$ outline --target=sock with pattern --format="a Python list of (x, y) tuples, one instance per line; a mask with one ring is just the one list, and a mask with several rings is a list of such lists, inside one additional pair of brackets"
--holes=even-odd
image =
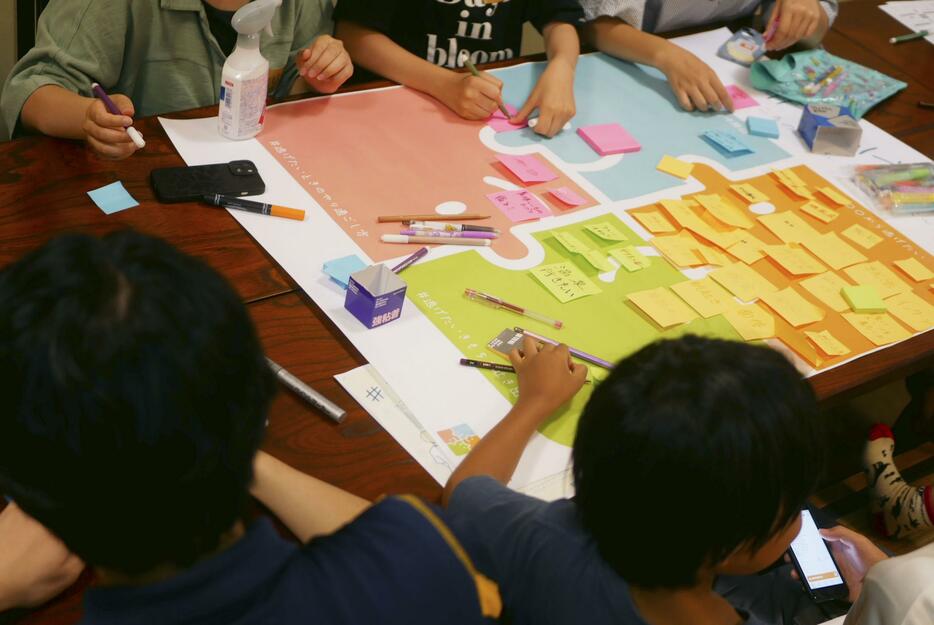
[(871, 429), (864, 456), (864, 464), (870, 491), (872, 521), (874, 530), (885, 537), (899, 538), (915, 532), (934, 528), (934, 490), (931, 486), (913, 487), (905, 482), (893, 461), (895, 440), (891, 430), (888, 426), (876, 424)]

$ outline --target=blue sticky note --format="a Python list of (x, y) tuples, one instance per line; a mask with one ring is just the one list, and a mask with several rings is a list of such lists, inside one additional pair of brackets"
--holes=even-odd
[(724, 154), (729, 157), (753, 153), (753, 150), (746, 145), (739, 137), (732, 133), (718, 130), (709, 130), (704, 132), (701, 136)]
[(328, 261), (323, 265), (323, 270), (330, 278), (344, 289), (348, 286), (350, 275), (369, 266), (354, 254), (344, 257)]
[(127, 191), (120, 181), (111, 184), (88, 192), (89, 196), (104, 213), (108, 215), (133, 207), (140, 205)]
[(779, 128), (776, 122), (772, 119), (751, 116), (747, 118), (747, 127), (749, 134), (771, 138), (779, 138)]

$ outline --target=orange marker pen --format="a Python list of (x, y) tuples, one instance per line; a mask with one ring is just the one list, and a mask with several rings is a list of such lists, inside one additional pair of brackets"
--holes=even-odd
[(204, 195), (203, 199), (206, 203), (231, 209), (240, 210), (260, 214), (280, 217), (302, 221), (305, 217), (305, 212), (304, 210), (263, 203), (244, 199), (237, 197), (226, 196), (218, 194)]

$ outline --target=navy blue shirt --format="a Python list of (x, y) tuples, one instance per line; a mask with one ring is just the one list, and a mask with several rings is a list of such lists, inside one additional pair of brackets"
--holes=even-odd
[(96, 588), (86, 592), (84, 625), (244, 625), (431, 624), (472, 625), (487, 622), (481, 615), (477, 585), (471, 573), (431, 521), (409, 503), (400, 499), (385, 499), (335, 534), (315, 539), (304, 547), (279, 537), (267, 519), (257, 520), (240, 541), (221, 553), (166, 581), (142, 587)]
[[(455, 489), (448, 506), (446, 519), (480, 570), (499, 581), (507, 621), (515, 625), (646, 625), (633, 602), (628, 584), (601, 557), (594, 542), (581, 525), (574, 501), (563, 499), (549, 503), (514, 491), (486, 476), (466, 479)], [(740, 612), (749, 625), (761, 623)]]

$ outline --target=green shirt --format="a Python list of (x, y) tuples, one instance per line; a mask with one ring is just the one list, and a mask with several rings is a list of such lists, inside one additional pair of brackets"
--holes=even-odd
[[(109, 93), (122, 93), (132, 100), (139, 117), (205, 106), (218, 102), (221, 71), (226, 58), (211, 32), (201, 0), (53, 0), (39, 19), (36, 45), (14, 66), (0, 96), (0, 112), (11, 135), (17, 126), (24, 103), (35, 90), (44, 85), (57, 85), (85, 96), (91, 96), (90, 84), (97, 81)], [(319, 34), (331, 31), (332, 0), (284, 0), (272, 21), (274, 36), (262, 35), (261, 50), (273, 69), (282, 69)]]

